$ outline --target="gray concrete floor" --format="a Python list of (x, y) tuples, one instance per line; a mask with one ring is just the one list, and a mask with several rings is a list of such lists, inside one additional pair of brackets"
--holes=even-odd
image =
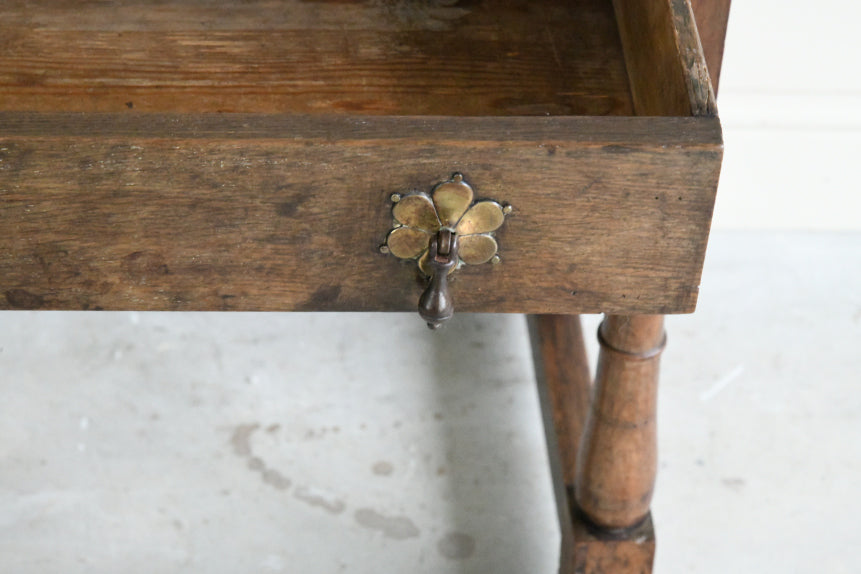
[[(524, 574), (555, 572), (558, 537), (526, 327), (522, 316), (459, 315), (443, 333), (431, 333), (412, 315), (282, 314), (12, 313), (0, 316), (0, 573), (207, 572), (375, 573), (395, 572)], [(660, 402), (660, 470), (653, 508), (658, 536), (657, 572), (860, 572), (861, 451), (861, 234), (721, 232), (713, 234), (697, 314), (668, 318), (669, 345), (664, 356)], [(598, 317), (585, 317), (593, 363)]]

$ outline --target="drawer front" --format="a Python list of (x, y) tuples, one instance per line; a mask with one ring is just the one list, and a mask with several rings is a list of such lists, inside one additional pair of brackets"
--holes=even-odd
[(379, 252), (392, 223), (390, 194), (427, 190), (456, 171), (464, 174), (478, 197), (507, 202), (515, 208), (497, 234), (501, 264), (458, 269), (450, 286), (460, 311), (547, 313), (612, 312), (677, 313), (694, 309), (721, 158), (720, 126), (716, 118), (465, 118), (458, 120), (372, 117), (347, 119), (273, 115), (139, 116), (16, 113), (0, 116), (0, 308), (42, 309), (226, 310), (269, 311), (413, 311), (425, 283), (414, 265)]

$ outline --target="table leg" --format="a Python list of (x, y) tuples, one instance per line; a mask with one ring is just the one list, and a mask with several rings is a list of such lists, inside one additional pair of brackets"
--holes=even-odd
[(590, 403), (591, 377), (583, 339), (580, 317), (576, 315), (534, 315), (529, 317), (530, 334), (539, 393), (542, 409), (561, 536), (559, 573), (566, 574), (574, 571), (574, 520), (572, 516), (570, 502), (573, 498), (577, 454)]
[[(654, 537), (649, 508), (656, 470), (656, 399), (659, 356), (665, 341), (662, 316), (621, 316), (607, 315), (599, 330), (600, 352), (592, 402), (586, 402), (590, 393), (588, 370), (578, 317), (536, 316), (529, 320), (556, 491), (562, 537), (560, 572), (596, 573), (600, 572), (627, 573), (651, 572), (654, 553)], [(580, 442), (577, 455), (571, 446)]]
[(577, 464), (575, 497), (579, 507), (593, 523), (602, 528), (610, 530), (630, 528), (642, 522), (648, 513), (655, 477), (657, 461), (656, 436), (656, 406), (659, 356), (665, 341), (662, 316), (620, 316), (608, 315), (600, 326), (598, 336), (601, 344), (594, 396), (581, 442)]

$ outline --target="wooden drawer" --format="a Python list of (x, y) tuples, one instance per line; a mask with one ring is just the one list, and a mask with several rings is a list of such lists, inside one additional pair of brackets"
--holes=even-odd
[(686, 0), (582, 0), (442, 2), (316, 0), (228, 3), (131, 1), (120, 3), (39, 1), (5, 3), (0, 10), (0, 288), (0, 308), (184, 310), (413, 310), (424, 285), (414, 265), (379, 252), (391, 225), (390, 194), (429, 189), (458, 171), (474, 186), (477, 196), (509, 202), (515, 209), (498, 233), (502, 264), (463, 267), (451, 286), (460, 311), (550, 313), (611, 312), (679, 313), (694, 310), (722, 153), (721, 130), (690, 9)]

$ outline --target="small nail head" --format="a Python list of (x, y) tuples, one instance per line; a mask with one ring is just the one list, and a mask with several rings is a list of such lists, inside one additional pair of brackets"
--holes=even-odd
[(459, 183), (463, 181), (463, 176), (460, 172), (455, 172), (452, 176), (452, 178), (451, 178), (453, 182)]
[(511, 213), (513, 211), (513, 207), (509, 204), (505, 204), (503, 207), (503, 214), (507, 215)]
[(499, 255), (495, 255), (490, 259), (490, 263), (493, 265), (496, 265), (500, 263), (501, 261), (501, 257), (500, 259)]
[(390, 201), (393, 203), (397, 203), (401, 200), (402, 196), (398, 193), (392, 193), (390, 197)]
[(382, 244), (381, 246), (380, 244), (379, 250), (381, 253), (386, 254), (390, 253), (390, 250), (387, 244)]

